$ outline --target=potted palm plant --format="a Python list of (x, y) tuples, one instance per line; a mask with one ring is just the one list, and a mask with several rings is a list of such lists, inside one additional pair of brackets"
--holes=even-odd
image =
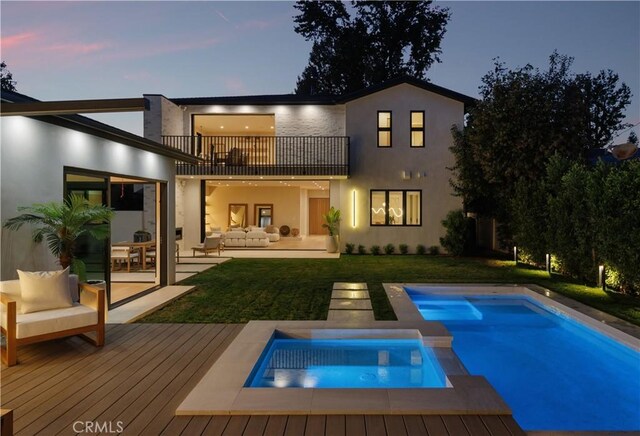
[(327, 213), (322, 215), (324, 222), (322, 226), (328, 230), (329, 234), (326, 240), (326, 251), (329, 253), (334, 253), (338, 252), (339, 248), (339, 224), (341, 217), (340, 210), (331, 207)]
[(11, 230), (18, 230), (25, 224), (30, 224), (36, 227), (33, 231), (32, 236), (34, 242), (39, 243), (45, 240), (51, 253), (58, 258), (59, 265), (64, 269), (70, 266), (74, 273), (78, 274), (81, 280), (86, 279), (86, 267), (83, 261), (75, 257), (74, 253), (77, 239), (84, 234), (89, 234), (98, 240), (102, 240), (108, 237), (110, 228), (109, 223), (113, 217), (113, 210), (103, 205), (93, 205), (81, 195), (72, 194), (62, 203), (54, 202), (21, 207), (17, 210), (25, 213), (7, 220), (3, 226)]

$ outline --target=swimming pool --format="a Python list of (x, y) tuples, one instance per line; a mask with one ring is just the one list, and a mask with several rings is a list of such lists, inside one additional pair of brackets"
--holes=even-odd
[(567, 316), (556, 309), (542, 304), (530, 297), (514, 295), (453, 295), (417, 287), (405, 287), (406, 292), (425, 319), (441, 321), (453, 335), (453, 348), (471, 375), (484, 375), (512, 408), (514, 417), (525, 430), (622, 431), (640, 430), (640, 353)]
[(403, 388), (446, 387), (446, 377), (432, 350), (424, 346), (418, 339), (272, 339), (245, 384), (246, 387), (285, 388)]

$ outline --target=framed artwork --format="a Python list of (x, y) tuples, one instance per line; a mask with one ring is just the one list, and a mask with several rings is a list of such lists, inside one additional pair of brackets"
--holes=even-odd
[(243, 204), (229, 204), (229, 228), (242, 228), (246, 227), (247, 223), (247, 203)]

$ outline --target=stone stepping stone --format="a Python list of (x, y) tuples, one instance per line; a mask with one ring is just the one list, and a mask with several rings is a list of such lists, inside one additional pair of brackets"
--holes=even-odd
[(367, 284), (365, 283), (359, 283), (339, 282), (335, 282), (333, 286), (334, 291), (335, 290), (366, 290), (367, 288)]
[(372, 310), (372, 306), (370, 300), (367, 299), (363, 300), (339, 299), (332, 299), (330, 305), (330, 310)]
[(372, 310), (329, 310), (327, 321), (338, 321), (363, 322), (374, 321), (375, 319)]
[(370, 297), (368, 291), (364, 290), (333, 290), (331, 297), (333, 299), (369, 299)]

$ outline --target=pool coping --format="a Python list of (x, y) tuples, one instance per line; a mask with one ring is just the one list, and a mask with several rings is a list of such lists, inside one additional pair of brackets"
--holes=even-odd
[[(355, 323), (324, 321), (250, 321), (218, 359), (176, 410), (176, 415), (281, 414), (285, 415), (300, 414), (309, 415), (344, 414), (511, 414), (511, 409), (484, 377), (469, 375), (451, 348), (451, 335), (442, 323), (420, 321), (376, 321)], [(289, 337), (308, 338), (353, 338), (357, 337), (394, 338), (416, 338), (421, 336), (424, 344), (431, 346), (448, 379), (450, 387), (440, 388), (396, 388), (392, 389), (326, 388), (253, 388), (244, 386), (262, 352), (277, 331)]]
[(411, 300), (404, 288), (409, 287), (420, 287), (437, 290), (443, 290), (452, 295), (476, 294), (483, 295), (526, 295), (543, 304), (552, 307), (560, 312), (633, 349), (640, 352), (640, 327), (538, 285), (532, 284), (493, 284), (471, 283), (383, 283), (383, 286), (398, 320), (403, 321), (413, 321), (424, 320), (418, 309)]

